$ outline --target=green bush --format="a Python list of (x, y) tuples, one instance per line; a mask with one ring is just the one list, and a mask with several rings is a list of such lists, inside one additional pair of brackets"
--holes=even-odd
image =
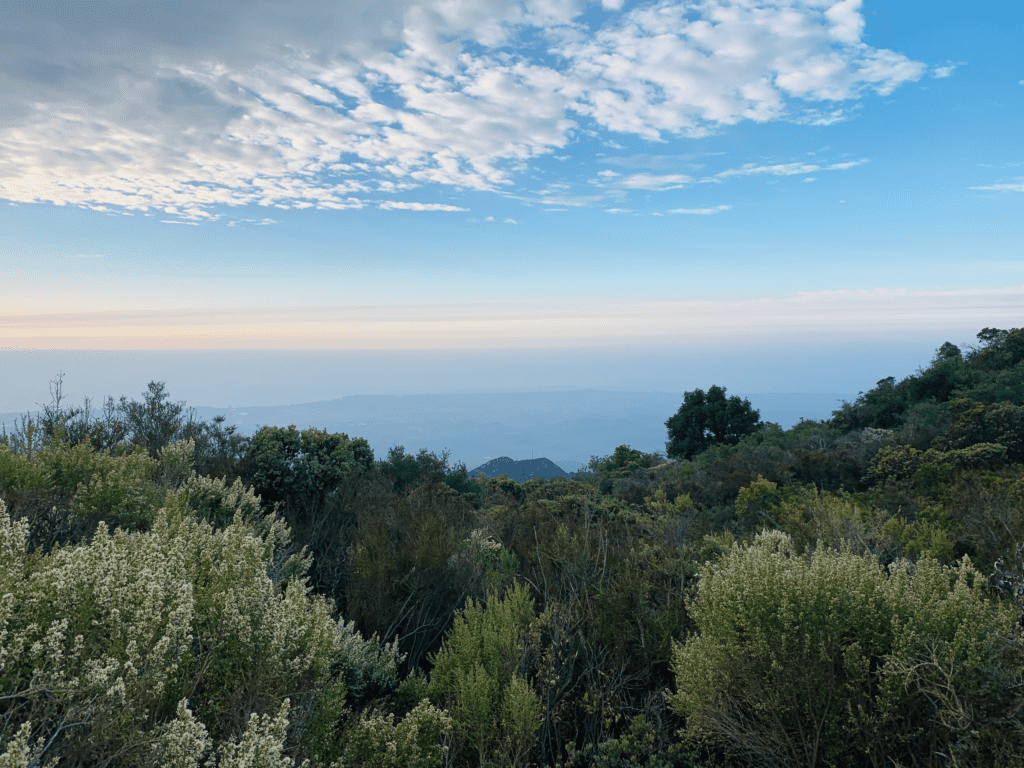
[(752, 545), (736, 546), (716, 563), (707, 565), (690, 610), (698, 632), (675, 648), (674, 667), (678, 689), (672, 703), (687, 718), (686, 737), (693, 742), (718, 744), (733, 756), (753, 763), (803, 766), (881, 764), (888, 759), (920, 765), (941, 764), (934, 755), (959, 751), (960, 764), (1005, 764), (1010, 754), (1020, 756), (1021, 731), (1008, 728), (1002, 713), (1020, 680), (1008, 682), (997, 658), (1013, 632), (1014, 617), (1007, 607), (990, 602), (983, 590), (984, 580), (966, 559), (953, 569), (926, 558), (915, 565), (902, 561), (883, 569), (874, 557), (818, 547), (812, 554), (800, 555), (788, 535), (775, 531), (760, 534)]
[(372, 469), (374, 462), (373, 451), (363, 438), (349, 438), (345, 433), (332, 433), (312, 428), (300, 431), (293, 425), (287, 428), (263, 426), (251, 439), (245, 461), (250, 479), (258, 493), (269, 501), (283, 501), (298, 515), (309, 514), (310, 509), (323, 504), (325, 499), (339, 484), (353, 479)]
[(586, 744), (582, 750), (571, 746), (567, 749), (566, 760), (557, 768), (673, 768), (691, 765), (679, 744), (670, 742), (643, 713), (630, 719), (628, 728), (620, 737), (607, 739), (595, 744)]
[(524, 635), (528, 626), (535, 618), (533, 603), (524, 587), (515, 585), (502, 600), (492, 593), (488, 596), (487, 607), (470, 599), (459, 614), (439, 653), (434, 657), (429, 689), (431, 699), (451, 706), (457, 738), (475, 752), (477, 765), (525, 765), (541, 722), (541, 701), (524, 676), (525, 645)]
[(14, 451), (7, 445), (0, 442), (0, 493), (5, 495), (25, 493), (32, 490), (46, 488), (48, 481), (48, 474), (45, 467), (40, 462), (34, 461), (28, 455)]

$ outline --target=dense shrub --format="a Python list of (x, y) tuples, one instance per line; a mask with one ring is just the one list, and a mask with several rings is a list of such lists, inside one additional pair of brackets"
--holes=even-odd
[(488, 597), (486, 606), (470, 600), (459, 614), (439, 653), (434, 657), (430, 685), (431, 699), (451, 707), (457, 738), (468, 747), (464, 757), (473, 754), (475, 765), (523, 766), (527, 763), (542, 717), (541, 701), (525, 675), (526, 649), (525, 636), (535, 616), (533, 605), (526, 588), (516, 586), (502, 599), (492, 592)]
[(153, 749), (172, 749), (174, 740), (184, 739), (201, 751), (219, 752), (222, 765), (230, 765), (234, 735), (245, 732), (245, 739), (275, 739), (276, 749), (294, 753), (299, 746), (285, 734), (312, 722), (331, 694), (344, 696), (345, 687), (328, 685), (334, 677), (355, 683), (369, 679), (379, 687), (395, 679), (398, 650), (360, 639), (354, 628), (335, 619), (328, 601), (308, 594), (300, 573), (309, 562), (290, 552), (287, 528), (276, 518), (251, 521), (240, 516), (219, 531), (192, 516), (180, 504), (158, 512), (148, 532), (112, 531), (102, 523), (88, 544), (65, 547), (41, 557), (28, 554), (26, 523), (12, 522), (0, 502), (0, 691), (0, 741), (13, 750), (17, 733), (34, 760), (57, 760), (59, 765), (146, 765)]
[(428, 655), (437, 650), (452, 621), (453, 612), (463, 605), (467, 597), (482, 598), (486, 591), (486, 566), (478, 560), (473, 539), (472, 508), (467, 498), (442, 484), (415, 487), (407, 496), (382, 498), (376, 504), (366, 504), (357, 511), (346, 561), (346, 611), (366, 632), (375, 633), (387, 640), (398, 638), (411, 670), (425, 662)]
[(948, 570), (927, 557), (915, 564), (903, 560), (883, 569), (875, 557), (821, 547), (800, 556), (789, 537), (779, 532), (764, 532), (750, 545), (736, 546), (704, 571), (691, 611), (698, 631), (676, 649), (674, 663), (678, 692), (672, 701), (687, 718), (686, 737), (693, 742), (712, 741), (743, 762), (766, 765), (881, 765), (890, 760), (922, 765), (946, 764), (939, 755), (957, 754), (958, 764), (1008, 765), (1021, 758), (1022, 733), (1005, 728), (1004, 707), (1020, 706), (1019, 670), (1010, 686), (998, 656), (1013, 634), (1014, 612), (986, 598), (983, 578), (967, 560)]

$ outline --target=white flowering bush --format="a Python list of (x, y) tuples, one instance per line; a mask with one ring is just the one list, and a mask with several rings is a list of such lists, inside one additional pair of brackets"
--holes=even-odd
[[(144, 765), (153, 768), (293, 768), (298, 763), (284, 753), (289, 723), (289, 701), (285, 699), (275, 716), (252, 714), (243, 732), (236, 738), (225, 740), (215, 746), (204, 725), (194, 717), (185, 700), (179, 703), (176, 719), (163, 728), (152, 744)], [(304, 761), (300, 766), (308, 766), (308, 761)]]
[(287, 734), (301, 734), (319, 711), (341, 711), (345, 694), (344, 679), (381, 681), (397, 672), (397, 647), (381, 648), (336, 618), (331, 602), (310, 594), (301, 575), (280, 579), (285, 572), (303, 573), (309, 562), (300, 554), (289, 555), (288, 527), (273, 517), (253, 521), (240, 514), (221, 530), (191, 514), (185, 494), (171, 493), (146, 532), (111, 530), (102, 522), (89, 543), (29, 554), (27, 524), (12, 521), (0, 501), (0, 756), (0, 765), (39, 765), (52, 760), (58, 765), (199, 765), (197, 754), (221, 766), (288, 766), (297, 746)]
[(452, 730), (452, 719), (448, 713), (424, 700), (405, 716), (396, 722), (393, 713), (366, 712), (356, 719), (347, 732), (340, 765), (364, 768), (426, 768), (439, 765), (448, 754), (448, 743)]
[(230, 524), (238, 512), (248, 519), (256, 519), (260, 516), (261, 501), (251, 488), (238, 479), (231, 484), (222, 478), (213, 478), (202, 476), (192, 471), (177, 489), (178, 495), (182, 497), (189, 508), (204, 520), (223, 525)]

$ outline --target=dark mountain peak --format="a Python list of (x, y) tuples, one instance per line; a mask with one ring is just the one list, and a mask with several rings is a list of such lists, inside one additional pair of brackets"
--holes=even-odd
[(516, 461), (506, 456), (491, 460), (471, 471), (470, 476), (496, 477), (506, 475), (518, 482), (524, 482), (529, 479), (550, 478), (569, 478), (568, 474), (550, 460), (546, 458), (540, 458)]

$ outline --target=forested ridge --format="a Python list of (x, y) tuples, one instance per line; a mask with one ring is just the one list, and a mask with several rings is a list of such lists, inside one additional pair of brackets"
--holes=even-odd
[(1024, 766), (1024, 329), (985, 329), (968, 351), (944, 343), (928, 366), (901, 380), (885, 379), (826, 419), (782, 429), (718, 386), (687, 393), (677, 414), (666, 414), (667, 454), (649, 454), (623, 446), (566, 480), (476, 479), (447, 456), (395, 447), (379, 458), (361, 438), (314, 429), (266, 427), (246, 437), (220, 419), (201, 421), (157, 381), (138, 399), (67, 405), (57, 378), (49, 405), (0, 436), (0, 766), (387, 766), (557, 766), (565, 768), (704, 766)]

